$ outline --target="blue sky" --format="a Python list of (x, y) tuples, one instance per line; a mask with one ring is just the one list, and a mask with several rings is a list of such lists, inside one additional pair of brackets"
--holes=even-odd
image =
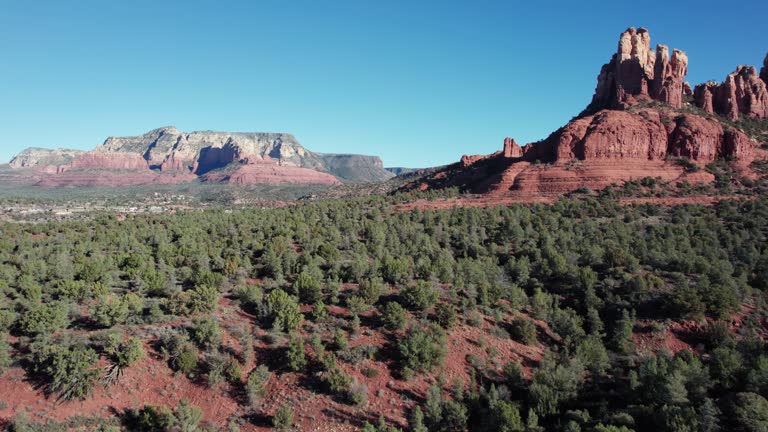
[(324, 152), (348, 152), (381, 155), (386, 166), (430, 166), (456, 161), (462, 154), (489, 153), (500, 148), (505, 135), (515, 137), (520, 144), (541, 139), (575, 115), (589, 102), (600, 67), (615, 50), (619, 34), (630, 25), (649, 28), (653, 44), (662, 43), (687, 51), (690, 59), (688, 80), (693, 83), (722, 78), (739, 64), (759, 64), (768, 50), (767, 2), (754, 0), (729, 3), (701, 1), (659, 3), (574, 1), (432, 1), (300, 0), (204, 1), (0, 0), (0, 162), (28, 146), (92, 149), (109, 135), (135, 135), (161, 126), (174, 125), (181, 130), (269, 131), (294, 133), (308, 149)]

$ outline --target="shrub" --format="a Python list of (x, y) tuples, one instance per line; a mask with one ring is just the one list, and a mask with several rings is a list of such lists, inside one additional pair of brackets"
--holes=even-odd
[(333, 394), (343, 394), (347, 392), (352, 382), (352, 378), (344, 373), (339, 367), (334, 367), (323, 373), (322, 381), (327, 390)]
[(54, 302), (46, 304), (34, 306), (23, 313), (19, 322), (19, 329), (24, 333), (28, 335), (35, 335), (45, 333), (50, 333), (58, 329), (66, 327), (69, 323), (68, 316), (68, 309), (65, 303)]
[(633, 351), (635, 347), (632, 338), (632, 331), (634, 327), (635, 319), (634, 313), (630, 314), (627, 310), (623, 310), (621, 318), (616, 322), (611, 340), (614, 349), (623, 354), (627, 354)]
[(315, 279), (312, 275), (302, 272), (298, 276), (293, 285), (293, 291), (299, 298), (302, 303), (309, 304), (316, 302), (322, 298), (322, 291), (320, 282)]
[(186, 336), (177, 333), (173, 333), (162, 336), (160, 340), (160, 350), (164, 357), (169, 360), (169, 365), (173, 370), (186, 375), (191, 373), (197, 366), (197, 351), (192, 343), (188, 340)]
[(347, 349), (349, 344), (346, 334), (343, 330), (339, 328), (335, 331), (334, 336), (334, 343), (338, 351), (343, 351)]
[(244, 285), (235, 289), (234, 296), (240, 301), (241, 305), (247, 308), (254, 308), (258, 306), (263, 299), (263, 292), (258, 286), (252, 285)]
[(98, 353), (82, 344), (69, 345), (44, 341), (40, 341), (33, 344), (30, 348), (30, 361), (34, 373), (38, 374), (43, 377), (46, 384), (46, 390), (50, 393), (57, 394), (62, 400), (83, 399), (90, 394), (99, 375), (99, 371), (95, 364), (98, 359)]
[(91, 317), (99, 326), (107, 328), (111, 327), (117, 324), (122, 324), (126, 322), (131, 315), (140, 313), (143, 307), (143, 300), (133, 293), (129, 293), (122, 296), (117, 296), (111, 295), (100, 298), (91, 310)]
[(217, 288), (211, 285), (198, 285), (193, 289), (186, 292), (189, 294), (187, 306), (191, 313), (195, 314), (200, 313), (210, 313), (216, 310), (220, 294)]
[(272, 326), (275, 330), (287, 332), (297, 329), (300, 325), (303, 317), (300, 311), (299, 305), (295, 298), (289, 295), (284, 291), (280, 289), (275, 289), (268, 294), (266, 301), (267, 312), (272, 321)]
[(248, 376), (246, 384), (246, 391), (250, 404), (254, 405), (259, 399), (265, 395), (266, 391), (266, 385), (271, 376), (271, 373), (266, 366), (260, 365), (251, 371)]
[(416, 371), (423, 372), (428, 372), (434, 367), (442, 363), (446, 354), (446, 345), (447, 341), (443, 329), (435, 325), (431, 325), (426, 327), (418, 327), (411, 330), (406, 336), (397, 342), (397, 348), (401, 362), (403, 367)]
[(201, 348), (218, 346), (221, 343), (222, 333), (218, 323), (210, 318), (199, 319), (194, 320), (191, 329), (192, 340), (196, 342)]
[(370, 305), (360, 296), (351, 296), (346, 299), (346, 304), (350, 312), (353, 316), (357, 316), (365, 312), (370, 309)]
[(274, 427), (279, 430), (285, 430), (293, 426), (294, 419), (294, 415), (293, 411), (290, 406), (286, 405), (281, 405), (276, 411), (273, 417), (272, 422)]
[(289, 368), (290, 369), (297, 372), (301, 371), (306, 367), (307, 363), (303, 339), (295, 334), (291, 334), (286, 353), (286, 363)]
[(733, 410), (734, 418), (740, 430), (747, 432), (762, 432), (768, 429), (768, 400), (758, 394), (752, 393), (737, 393), (733, 403)]
[(319, 300), (314, 303), (312, 312), (312, 316), (315, 322), (321, 322), (327, 319), (329, 315), (328, 309), (326, 305), (322, 300)]
[(368, 390), (367, 386), (353, 381), (350, 385), (348, 390), (347, 397), (351, 404), (358, 406), (365, 406), (368, 401), (368, 395), (367, 397)]
[(610, 367), (610, 361), (607, 350), (598, 336), (592, 335), (582, 341), (578, 346), (576, 352), (577, 358), (594, 374), (601, 375)]
[(419, 310), (425, 310), (432, 306), (438, 300), (438, 292), (433, 288), (431, 283), (426, 281), (419, 281), (415, 284), (407, 286), (402, 290), (400, 294), (406, 306), (412, 309)]
[(384, 293), (386, 288), (383, 282), (380, 278), (369, 278), (361, 281), (359, 288), (360, 295), (367, 305), (374, 305)]
[(208, 373), (208, 384), (211, 388), (224, 380), (232, 384), (236, 384), (240, 382), (241, 376), (241, 369), (240, 365), (234, 357), (230, 355), (224, 355), (217, 353), (207, 356), (206, 362)]
[(124, 343), (120, 344), (114, 355), (115, 363), (121, 367), (128, 367), (140, 361), (146, 354), (141, 340), (135, 337), (131, 337)]
[(407, 324), (407, 312), (398, 302), (389, 302), (383, 307), (382, 319), (384, 327), (389, 330), (394, 331), (401, 330), (405, 328)]
[(449, 303), (441, 303), (436, 306), (435, 311), (435, 322), (445, 329), (451, 329), (456, 323), (457, 319), (457, 315), (455, 307)]
[(4, 335), (0, 333), (0, 374), (1, 376), (5, 369), (12, 364), (11, 353), (11, 347)]
[(174, 431), (191, 432), (197, 430), (203, 414), (201, 409), (191, 405), (187, 399), (182, 399), (173, 411), (166, 407), (159, 407), (150, 405), (146, 405), (137, 411), (127, 411), (125, 422), (128, 425), (130, 430), (135, 430), (145, 432), (163, 432)]
[(532, 321), (524, 318), (518, 318), (512, 321), (510, 329), (512, 338), (526, 345), (532, 345), (536, 343), (536, 326)]

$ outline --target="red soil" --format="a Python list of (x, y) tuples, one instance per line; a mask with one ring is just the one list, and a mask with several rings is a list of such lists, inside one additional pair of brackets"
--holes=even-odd
[[(392, 370), (397, 365), (376, 360), (364, 360), (355, 366), (339, 360), (339, 366), (358, 382), (367, 386), (368, 403), (363, 407), (352, 406), (337, 398), (312, 388), (307, 382), (316, 379), (310, 374), (300, 374), (281, 369), (279, 357), (283, 344), (271, 345), (265, 341), (266, 331), (255, 326), (255, 317), (241, 310), (227, 299), (222, 299), (218, 313), (223, 331), (223, 344), (235, 353), (242, 353), (242, 347), (232, 332), (236, 330), (254, 335), (255, 358), (243, 366), (243, 381), (255, 364), (272, 364), (273, 374), (267, 386), (267, 392), (256, 408), (257, 416), (254, 422), (240, 421), (242, 431), (271, 430), (269, 420), (279, 406), (286, 403), (294, 409), (297, 430), (332, 431), (352, 431), (361, 428), (360, 418), (375, 422), (381, 414), (391, 423), (406, 426), (408, 410), (425, 397), (426, 391), (442, 375), (447, 389), (458, 379), (468, 384), (471, 357), (486, 364), (489, 370), (499, 372), (507, 361), (519, 361), (529, 376), (531, 367), (539, 362), (543, 354), (543, 345), (526, 346), (512, 340), (491, 335), (488, 330), (494, 323), (484, 316), (480, 328), (459, 324), (448, 333), (448, 354), (444, 363), (430, 375), (419, 375), (407, 382), (394, 378)], [(0, 412), (0, 422), (10, 422), (18, 413), (26, 412), (30, 420), (37, 422), (66, 420), (74, 416), (110, 417), (146, 404), (174, 406), (184, 397), (203, 410), (205, 421), (223, 429), (231, 419), (242, 418), (250, 409), (239, 404), (240, 390), (224, 383), (209, 389), (204, 377), (193, 379), (173, 374), (167, 364), (151, 346), (159, 327), (180, 327), (187, 324), (188, 319), (159, 325), (143, 325), (130, 328), (128, 332), (142, 337), (146, 343), (147, 356), (135, 366), (128, 367), (118, 383), (106, 388), (98, 384), (90, 398), (83, 401), (60, 402), (32, 386), (21, 368), (12, 368), (0, 378), (0, 399), (7, 404)], [(363, 323), (359, 335), (350, 339), (350, 346), (371, 345), (381, 350), (392, 350), (388, 337), (365, 324), (376, 317), (372, 309), (361, 316)], [(345, 317), (349, 313), (344, 307), (332, 306), (328, 309), (332, 316)], [(328, 325), (322, 334), (325, 341), (330, 340), (333, 326)], [(303, 335), (308, 338), (312, 327), (305, 321)], [(544, 334), (550, 334), (545, 324), (536, 322)], [(371, 377), (363, 373), (367, 368), (377, 371)], [(505, 316), (503, 321), (508, 322), (513, 317)], [(308, 347), (308, 358), (314, 355)]]

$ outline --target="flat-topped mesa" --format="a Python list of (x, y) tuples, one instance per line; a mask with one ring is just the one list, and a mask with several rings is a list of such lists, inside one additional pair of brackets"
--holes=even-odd
[(658, 44), (655, 53), (650, 47), (650, 34), (645, 28), (630, 28), (621, 34), (617, 52), (608, 63), (602, 67), (592, 101), (585, 111), (585, 114), (593, 113), (603, 109), (624, 109), (639, 101), (651, 99), (666, 103), (675, 108), (681, 108), (686, 90), (684, 81), (688, 67), (688, 56), (682, 51), (674, 49), (670, 58), (668, 46)]
[[(763, 119), (768, 118), (768, 84), (758, 76), (757, 69), (752, 66), (741, 65), (733, 72), (726, 77), (725, 81), (719, 84), (711, 81), (696, 86), (694, 93), (694, 100), (697, 106), (711, 114), (716, 113), (735, 121), (742, 116)], [(763, 74), (767, 72), (764, 65)]]

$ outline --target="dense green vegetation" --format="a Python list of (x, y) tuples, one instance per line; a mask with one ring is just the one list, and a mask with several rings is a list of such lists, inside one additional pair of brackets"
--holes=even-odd
[[(386, 364), (397, 379), (408, 381), (432, 374), (434, 383), (410, 413), (410, 431), (434, 431), (628, 431), (762, 431), (768, 428), (768, 358), (764, 341), (765, 294), (768, 283), (768, 199), (722, 202), (714, 206), (621, 206), (605, 198), (587, 196), (546, 205), (394, 212), (389, 198), (315, 202), (281, 209), (190, 212), (173, 215), (133, 216), (122, 222), (109, 215), (86, 221), (0, 225), (0, 370), (16, 364), (55, 398), (86, 399), (97, 385), (120, 385), (120, 376), (152, 350), (182, 379), (200, 380), (209, 386), (230, 385), (244, 395), (239, 402), (256, 414), (272, 375), (294, 371), (307, 376), (302, 385), (353, 406), (364, 407), (369, 396), (365, 381), (349, 375), (341, 365), (372, 359)], [(458, 323), (485, 329), (492, 335), (546, 348), (544, 358), (532, 365), (510, 362), (500, 369), (481, 359), (469, 360), (469, 382), (448, 382), (438, 376), (445, 366), (448, 342)], [(224, 300), (233, 302), (257, 327), (266, 330), (277, 360), (266, 362), (254, 355), (252, 333), (234, 334), (242, 351), (227, 350), (217, 312)], [(201, 412), (184, 401), (174, 409), (149, 406), (123, 414), (123, 427), (137, 430), (167, 430), (200, 424)], [(636, 346), (636, 336), (645, 332), (663, 333), (683, 319), (700, 322), (682, 337), (691, 349), (653, 352)], [(294, 407), (285, 405), (272, 415), (273, 426), (286, 429), (295, 422)], [(350, 344), (365, 329), (381, 332), (385, 346)], [(395, 430), (386, 422), (360, 418), (366, 431)], [(329, 313), (330, 305), (345, 310), (346, 314)], [(98, 365), (100, 358), (112, 365), (105, 371)], [(154, 336), (139, 329), (156, 325)], [(738, 314), (738, 329), (729, 323)]]

